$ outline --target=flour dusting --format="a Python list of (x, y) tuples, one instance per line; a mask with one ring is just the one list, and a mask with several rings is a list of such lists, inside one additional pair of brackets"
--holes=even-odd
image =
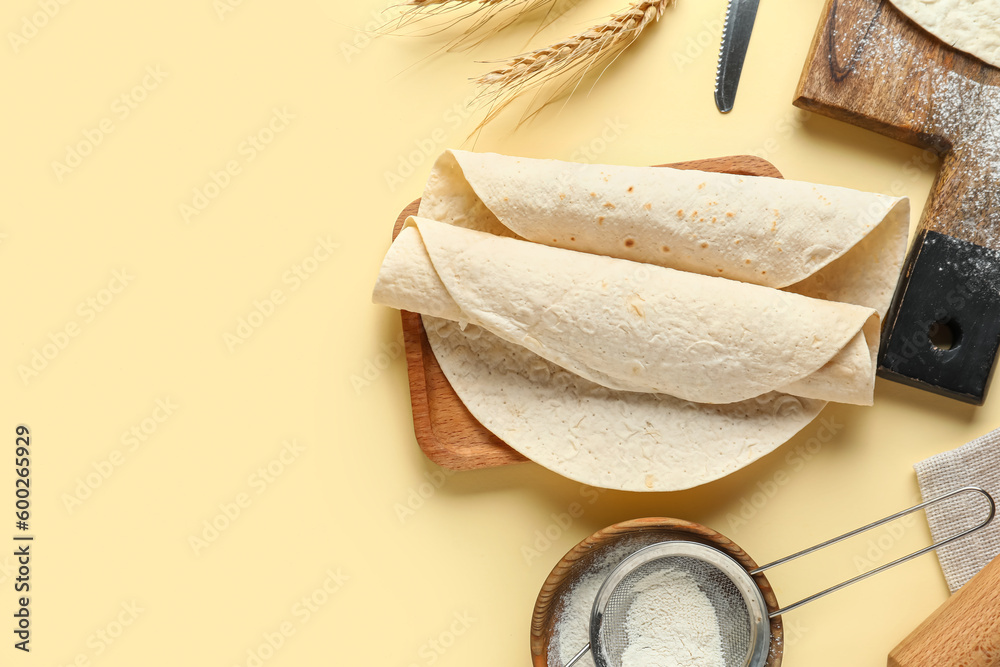
[[(939, 197), (930, 201), (928, 213), (934, 215), (947, 209), (957, 208), (953, 216), (958, 229), (948, 233), (987, 247), (1000, 247), (1000, 101), (1000, 87), (986, 84), (975, 77), (983, 72), (981, 68), (960, 67), (952, 69), (915, 46), (907, 36), (891, 31), (881, 17), (861, 14), (854, 25), (837, 35), (866, 35), (851, 56), (861, 56), (856, 63), (852, 61), (855, 72), (891, 88), (890, 98), (898, 100), (904, 123), (910, 116), (916, 125), (925, 125), (928, 134), (941, 137), (944, 142), (933, 149), (946, 155), (943, 173), (950, 174), (952, 180)], [(898, 80), (889, 80), (885, 76), (886, 71), (903, 72)], [(899, 63), (904, 63), (906, 68), (899, 70)]]

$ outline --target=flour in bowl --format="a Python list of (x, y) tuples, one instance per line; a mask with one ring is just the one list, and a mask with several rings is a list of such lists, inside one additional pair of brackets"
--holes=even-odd
[(622, 657), (624, 667), (725, 667), (722, 640), (714, 606), (689, 573), (671, 569), (659, 569), (644, 575), (635, 585), (636, 595), (626, 615), (626, 635), (628, 642)]
[[(726, 667), (720, 630), (714, 606), (690, 574), (667, 568), (648, 573), (638, 581), (636, 587), (637, 594), (626, 616), (628, 646), (622, 657), (623, 667)], [(586, 567), (560, 601), (548, 658), (548, 667), (564, 667), (589, 641), (589, 624), (592, 607), (598, 591), (606, 578), (622, 560), (642, 547), (663, 540), (654, 534), (625, 540), (603, 550), (585, 563)], [(594, 659), (588, 653), (573, 667), (595, 667)]]

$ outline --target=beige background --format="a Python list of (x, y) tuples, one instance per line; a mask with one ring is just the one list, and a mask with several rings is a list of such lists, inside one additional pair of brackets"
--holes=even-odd
[[(562, 553), (588, 534), (615, 521), (647, 515), (676, 516), (705, 523), (731, 536), (763, 562), (912, 504), (919, 497), (911, 464), (984, 433), (997, 424), (998, 395), (978, 410), (880, 380), (875, 408), (833, 406), (822, 415), (837, 433), (829, 440), (816, 421), (784, 448), (736, 475), (690, 492), (655, 495), (592, 492), (533, 465), (444, 476), (421, 455), (413, 438), (397, 313), (370, 304), (370, 290), (397, 211), (419, 194), (431, 160), (420, 153), (461, 146), (482, 115), (464, 108), (481, 63), (525, 50), (535, 24), (507, 32), (474, 51), (429, 58), (441, 39), (389, 38), (371, 41), (350, 27), (372, 25), (385, 0), (283, 2), (190, 0), (182, 3), (11, 1), (2, 10), (4, 115), (0, 232), (1, 433), (7, 433), (0, 496), (0, 544), (12, 544), (14, 427), (23, 422), (33, 430), (33, 652), (23, 656), (5, 629), (0, 664), (71, 665), (254, 665), (343, 665), (528, 665), (528, 621), (537, 590)], [(515, 131), (516, 111), (479, 136), (475, 149), (543, 157), (642, 164), (742, 153), (766, 155), (789, 177), (911, 196), (920, 211), (936, 168), (914, 149), (826, 119), (798, 113), (789, 104), (823, 2), (763, 2), (736, 109), (726, 118), (715, 112), (711, 89), (724, 2), (683, 0), (594, 88)], [(946, 598), (946, 586), (932, 556), (788, 615), (787, 665), (882, 665), (890, 648)], [(884, 530), (771, 576), (785, 603), (929, 540), (922, 518), (894, 531)], [(556, 41), (624, 4), (623, 0), (587, 0), (529, 43)], [(12, 557), (0, 555), (0, 612), (9, 620), (14, 607)], [(585, 512), (563, 528), (558, 517), (577, 501)]]

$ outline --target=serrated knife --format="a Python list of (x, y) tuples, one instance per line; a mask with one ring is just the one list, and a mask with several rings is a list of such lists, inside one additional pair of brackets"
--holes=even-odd
[(732, 110), (759, 4), (759, 0), (728, 0), (728, 4), (716, 77), (715, 99), (719, 112), (726, 113)]

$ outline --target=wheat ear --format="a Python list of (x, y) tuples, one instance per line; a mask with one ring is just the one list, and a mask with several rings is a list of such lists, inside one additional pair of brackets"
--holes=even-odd
[[(423, 35), (437, 34), (473, 18), (472, 22), (465, 26), (461, 34), (450, 42), (445, 50), (458, 50), (478, 45), (492, 33), (505, 29), (540, 7), (558, 0), (408, 0), (400, 6), (404, 11), (398, 18), (382, 27), (380, 32), (387, 33), (398, 32), (404, 28), (415, 26), (428, 19), (446, 17), (446, 21), (437, 24)], [(490, 32), (484, 34), (486, 27), (490, 27)]]
[(612, 15), (606, 22), (552, 45), (514, 57), (499, 67), (474, 80), (481, 88), (480, 100), (493, 107), (480, 126), (487, 124), (516, 98), (528, 90), (541, 86), (561, 74), (581, 69), (580, 79), (593, 67), (614, 55), (619, 55), (635, 41), (649, 25), (660, 18), (664, 12), (676, 0), (645, 0), (632, 3), (628, 9)]

